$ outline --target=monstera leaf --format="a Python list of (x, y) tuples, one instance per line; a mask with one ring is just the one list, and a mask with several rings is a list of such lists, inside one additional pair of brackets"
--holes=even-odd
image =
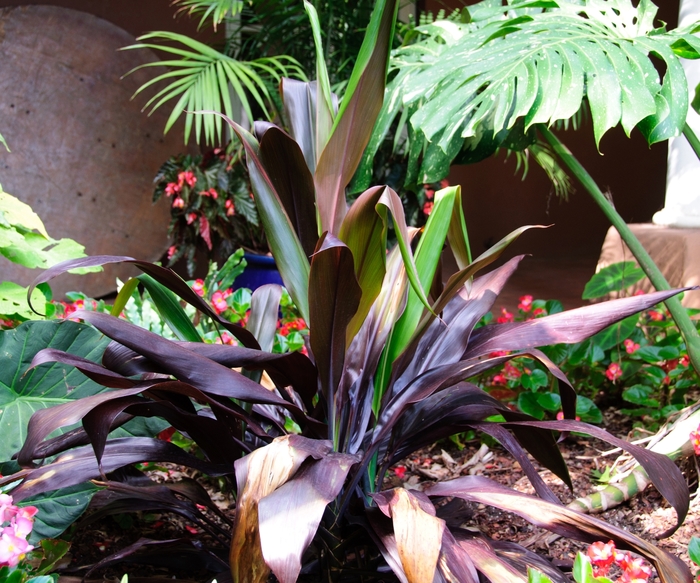
[[(3, 438), (0, 444), (0, 460), (7, 461), (20, 449), (26, 437), (29, 418), (35, 411), (105, 391), (104, 387), (90, 380), (74, 368), (58, 364), (43, 364), (31, 370), (29, 366), (36, 353), (47, 347), (58, 349), (95, 361), (99, 360), (109, 340), (92, 327), (70, 321), (35, 321), (24, 323), (16, 329), (0, 332), (0, 353), (4, 363), (0, 370), (0, 425), (3, 429)], [(119, 430), (124, 435), (153, 435), (163, 428), (162, 423), (139, 421)]]
[[(442, 20), (417, 28), (422, 35), (419, 41), (397, 51), (391, 60), (401, 87), (392, 86), (397, 95), (385, 103), (385, 111), (393, 107), (396, 116), (399, 102), (410, 111), (410, 124), (420, 138), (438, 144), (444, 152), (456, 154), (465, 140), (471, 141), (512, 128), (520, 120), (524, 120), (526, 129), (535, 124), (546, 124), (569, 119), (581, 109), (585, 98), (590, 108), (596, 142), (611, 128), (620, 124), (628, 134), (637, 126), (650, 144), (678, 135), (684, 126), (688, 107), (687, 81), (678, 57), (698, 59), (699, 42), (692, 27), (665, 32), (655, 20), (657, 8), (648, 0), (633, 4), (631, 0), (515, 0), (504, 6), (487, 0), (463, 9), (460, 19)], [(663, 60), (665, 73), (661, 79), (651, 56)]]

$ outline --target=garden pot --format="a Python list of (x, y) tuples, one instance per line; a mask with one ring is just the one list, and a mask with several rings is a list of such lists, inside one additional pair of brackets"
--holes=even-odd
[(245, 253), (244, 255), (247, 265), (243, 273), (236, 278), (235, 287), (240, 288), (248, 288), (252, 291), (263, 285), (273, 283), (283, 285), (283, 281), (277, 268), (274, 258), (268, 255), (262, 255), (250, 253)]

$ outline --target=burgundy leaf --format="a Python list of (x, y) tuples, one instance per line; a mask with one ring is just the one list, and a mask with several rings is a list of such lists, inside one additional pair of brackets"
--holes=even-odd
[[(356, 64), (357, 69), (364, 64), (364, 69), (355, 86), (348, 89), (329, 140), (319, 158), (315, 173), (316, 197), (321, 222), (322, 230), (337, 235), (346, 212), (345, 189), (355, 172), (371, 136), (374, 124), (382, 106), (384, 95), (388, 60), (393, 34), (397, 0), (389, 0), (384, 3), (378, 3), (374, 10), (384, 9), (379, 16), (377, 36), (373, 38), (367, 35), (361, 49), (364, 53), (371, 42), (371, 53), (365, 62)], [(353, 70), (352, 84), (356, 77)]]
[[(21, 483), (12, 490), (13, 500), (18, 501), (46, 492), (83, 483), (89, 480), (100, 478), (100, 473), (92, 447), (86, 446), (73, 450), (59, 457), (49, 465), (21, 472), (0, 481), (23, 479)], [(203, 461), (172, 444), (161, 440), (148, 438), (118, 438), (107, 442), (103, 458), (103, 470), (108, 473), (129, 464), (154, 461), (167, 462), (188, 466), (213, 476), (231, 474), (230, 465), (213, 464)]]
[(401, 563), (391, 520), (382, 512), (377, 508), (367, 508), (366, 513), (368, 521), (371, 526), (370, 533), (387, 563), (401, 583), (409, 583)]
[(555, 504), (514, 491), (482, 476), (465, 476), (453, 480), (432, 485), (424, 492), (430, 496), (452, 496), (478, 503), (496, 507), (519, 515), (535, 525), (552, 531), (558, 534), (590, 543), (602, 540), (613, 540), (619, 548), (630, 549), (647, 557), (654, 565), (662, 583), (692, 583), (692, 578), (686, 565), (680, 559), (633, 535), (593, 517), (575, 511), (561, 505)]
[(282, 294), (282, 286), (275, 284), (265, 284), (256, 289), (252, 294), (250, 315), (246, 327), (256, 338), (263, 352), (272, 352), (277, 326), (279, 310), (279, 305)]
[(630, 453), (642, 466), (657, 489), (675, 509), (677, 516), (677, 525), (662, 534), (658, 538), (664, 538), (673, 534), (685, 519), (689, 506), (689, 491), (684, 477), (676, 465), (668, 456), (660, 454), (617, 438), (601, 428), (578, 421), (565, 420), (541, 421), (531, 420), (503, 424), (507, 427), (528, 426), (564, 431), (574, 431), (584, 433), (605, 441)]
[(479, 578), (475, 564), (474, 557), (469, 553), (465, 552), (448, 529), (445, 529), (443, 534), (441, 554), (438, 563), (438, 567), (443, 577), (446, 582), (458, 581), (460, 583), (479, 583)]
[(561, 343), (570, 344), (580, 342), (609, 326), (631, 315), (653, 306), (677, 294), (694, 288), (687, 287), (612, 300), (535, 319), (529, 321), (485, 326), (475, 331), (464, 355), (464, 360), (497, 351), (513, 351)]
[(329, 406), (329, 420), (330, 430), (334, 435), (337, 428), (335, 414), (337, 407), (335, 396), (342, 374), (347, 343), (347, 328), (358, 307), (362, 292), (356, 280), (352, 254), (346, 245), (328, 233), (319, 241), (319, 245), (312, 259), (309, 286), (310, 343), (319, 373), (320, 384)]
[(259, 528), (262, 553), (266, 563), (281, 583), (295, 583), (301, 570), (301, 557), (315, 535), (326, 507), (338, 494), (344, 483), (350, 467), (359, 460), (359, 457), (340, 453), (330, 453), (321, 459), (305, 463), (292, 479), (267, 496), (261, 499), (258, 506)]
[(267, 122), (255, 122), (255, 132), (260, 144), (259, 157), (284, 208), (307, 255), (311, 256), (319, 239), (316, 220), (315, 191), (313, 177), (305, 161), (304, 155), (298, 144), (280, 128)]
[(135, 386), (136, 382), (106, 368), (90, 360), (56, 349), (47, 348), (40, 351), (35, 355), (30, 365), (30, 369), (48, 362), (58, 362), (75, 367), (92, 380), (107, 387), (114, 388), (130, 388)]

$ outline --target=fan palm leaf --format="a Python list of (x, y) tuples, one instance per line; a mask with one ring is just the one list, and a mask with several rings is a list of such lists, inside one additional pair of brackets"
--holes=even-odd
[[(251, 102), (256, 103), (266, 117), (271, 118), (269, 85), (280, 81), (282, 77), (304, 77), (303, 71), (295, 60), (286, 56), (265, 57), (247, 61), (237, 60), (187, 36), (168, 32), (155, 32), (139, 37), (139, 43), (125, 49), (156, 49), (179, 58), (148, 63), (134, 69), (165, 66), (170, 69), (147, 82), (136, 91), (134, 97), (155, 84), (166, 83), (145, 103), (144, 110), (149, 108), (151, 113), (169, 101), (178, 98), (166, 123), (165, 132), (169, 130), (184, 111), (222, 111), (235, 118), (231, 93), (235, 94), (249, 119), (254, 119)], [(210, 145), (222, 140), (222, 122), (217, 116), (205, 115), (185, 118), (185, 143), (189, 138), (194, 122), (196, 142), (200, 142), (204, 133), (204, 141)], [(160, 43), (177, 43), (175, 45)]]
[(177, 13), (186, 13), (192, 15), (201, 15), (200, 21), (197, 28), (201, 28), (210, 17), (215, 30), (226, 18), (236, 16), (241, 12), (244, 6), (243, 0), (176, 0), (172, 3), (178, 7)]

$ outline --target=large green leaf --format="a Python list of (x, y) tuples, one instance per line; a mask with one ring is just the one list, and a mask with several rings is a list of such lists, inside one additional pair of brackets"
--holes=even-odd
[[(27, 301), (27, 288), (11, 282), (0, 282), (0, 316), (18, 316), (24, 319), (35, 319), (41, 317), (31, 310)], [(44, 296), (38, 289), (34, 289), (31, 295), (31, 303), (35, 306), (41, 306), (44, 301)]]
[[(14, 330), (0, 331), (0, 354), (4, 363), (0, 370), (0, 424), (3, 428), (4, 438), (0, 444), (0, 460), (9, 460), (21, 447), (26, 437), (29, 418), (37, 410), (61, 404), (105, 391), (104, 387), (88, 379), (75, 368), (58, 364), (44, 364), (28, 371), (29, 366), (36, 353), (45, 348), (54, 348), (95, 361), (99, 360), (109, 340), (93, 327), (69, 321), (34, 321), (24, 323)], [(153, 435), (162, 428), (158, 422), (141, 423), (135, 426), (132, 421), (129, 429), (118, 430), (121, 435), (137, 434), (144, 435)]]
[[(643, 121), (640, 127), (651, 144), (679, 134), (685, 122), (687, 103), (686, 81), (673, 48), (685, 56), (697, 58), (697, 40), (687, 30), (668, 33), (654, 27), (656, 8), (650, 1), (642, 1), (636, 6), (629, 0), (562, 0), (535, 3), (519, 0), (504, 6), (486, 0), (470, 8), (471, 22), (440, 21), (418, 28), (425, 36), (418, 42), (398, 51), (393, 60), (395, 69), (413, 69), (403, 79), (405, 104), (420, 104), (410, 122), (430, 140), (437, 140), (444, 151), (448, 150), (455, 135), (463, 138), (480, 137), (486, 127), (496, 133), (514, 126), (519, 119), (524, 119), (526, 128), (537, 123), (549, 124), (570, 118), (581, 108), (583, 97), (588, 99), (597, 143), (611, 127), (621, 124), (627, 133)], [(650, 55), (665, 61), (666, 73), (661, 81)], [(524, 6), (541, 6), (524, 10)]]

